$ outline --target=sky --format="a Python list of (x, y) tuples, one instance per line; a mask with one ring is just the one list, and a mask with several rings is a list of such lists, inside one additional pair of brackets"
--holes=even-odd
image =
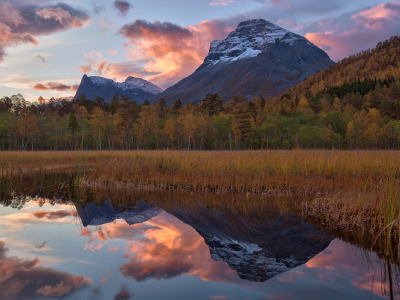
[(114, 0), (0, 0), (0, 97), (21, 93), (28, 101), (36, 101), (40, 95), (47, 99), (73, 96), (84, 74), (109, 78), (122, 82), (129, 76), (143, 78), (164, 89), (193, 73), (202, 63), (209, 50), (210, 44), (214, 39), (223, 39), (236, 28), (239, 22), (251, 19), (262, 18), (303, 36), (327, 52), (331, 59), (337, 61), (361, 51), (375, 46), (378, 42), (400, 33), (400, 0), (387, 1), (377, 0), (225, 0)]

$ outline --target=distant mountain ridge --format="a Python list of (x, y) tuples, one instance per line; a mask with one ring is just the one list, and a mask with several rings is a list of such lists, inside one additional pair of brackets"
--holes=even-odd
[(128, 225), (143, 223), (159, 214), (163, 211), (159, 208), (143, 201), (139, 201), (136, 205), (127, 209), (126, 206), (114, 207), (111, 200), (106, 201), (100, 206), (94, 203), (89, 203), (83, 208), (76, 206), (77, 211), (82, 223), (83, 227), (92, 226), (97, 226), (105, 224), (110, 223), (117, 219), (121, 219), (125, 220)]
[(208, 54), (203, 63), (193, 74), (185, 78), (152, 99), (153, 104), (159, 98), (164, 97), (169, 106), (179, 98), (184, 103), (196, 100), (200, 101), (208, 93), (219, 93), (224, 99), (229, 99), (235, 95), (246, 96), (257, 95), (274, 96), (294, 86), (310, 76), (335, 64), (325, 52), (303, 37), (262, 19), (256, 19), (239, 23), (235, 31), (231, 32), (226, 39), (213, 41)]
[(89, 99), (94, 100), (98, 97), (103, 98), (106, 102), (110, 102), (115, 93), (129, 97), (134, 100), (139, 104), (143, 103), (146, 100), (150, 99), (156, 95), (160, 94), (163, 90), (155, 85), (143, 79), (129, 76), (124, 82), (120, 83), (113, 80), (104, 78), (99, 76), (92, 76), (90, 77), (85, 74), (82, 79), (81, 83), (74, 98), (75, 99), (84, 94)]

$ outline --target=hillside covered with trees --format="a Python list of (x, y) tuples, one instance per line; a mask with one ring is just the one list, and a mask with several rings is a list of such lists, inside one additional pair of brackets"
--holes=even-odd
[(178, 98), (173, 106), (166, 107), (165, 100), (160, 98), (156, 105), (137, 105), (135, 101), (117, 93), (110, 104), (99, 98), (91, 100), (82, 95), (78, 99), (70, 101), (52, 99), (46, 102), (41, 96), (36, 103), (29, 103), (20, 94), (0, 99), (0, 150), (79, 150), (173, 149), (208, 150), (321, 148), (356, 149), (400, 149), (400, 37), (394, 37), (389, 40), (379, 43), (376, 48), (359, 53), (312, 77), (278, 97), (264, 99), (261, 95), (250, 99), (236, 96), (231, 99), (223, 99), (217, 94), (210, 94), (199, 103), (194, 102), (183, 106)]

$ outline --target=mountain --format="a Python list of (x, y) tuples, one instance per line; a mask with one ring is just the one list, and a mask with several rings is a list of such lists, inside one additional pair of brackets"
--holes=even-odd
[(110, 223), (117, 219), (124, 219), (128, 225), (131, 225), (145, 222), (156, 216), (162, 212), (162, 210), (151, 204), (141, 201), (140, 201), (134, 206), (127, 209), (125, 205), (117, 208), (114, 207), (111, 201), (104, 201), (104, 204), (100, 206), (94, 203), (87, 204), (84, 208), (76, 207), (78, 213), (84, 227), (91, 226), (97, 226), (105, 224)]
[[(397, 80), (400, 78), (400, 36), (394, 36), (389, 39), (378, 43), (375, 48), (368, 49), (350, 56), (340, 61), (333, 66), (308, 78), (308, 79), (286, 91), (293, 99), (298, 95), (300, 96), (310, 92), (314, 96), (327, 90), (330, 95), (336, 94), (339, 98), (343, 98), (345, 94), (350, 93), (365, 95), (376, 87), (376, 81), (372, 86), (372, 88), (365, 85), (369, 81), (379, 79), (383, 81), (392, 77)], [(340, 90), (329, 90), (333, 87), (340, 87)], [(400, 92), (395, 98), (399, 98)], [(384, 84), (388, 87), (388, 83)]]
[(277, 95), (302, 81), (312, 75), (335, 64), (324, 51), (314, 45), (303, 37), (262, 19), (256, 19), (239, 23), (235, 31), (231, 32), (226, 39), (213, 41), (208, 54), (203, 63), (193, 74), (185, 78), (152, 99), (153, 102), (162, 97), (166, 99), (167, 104), (170, 105), (179, 98), (184, 103), (196, 100), (201, 101), (207, 93), (219, 93), (224, 99), (231, 99), (234, 95), (247, 96), (255, 95), (272, 96)]
[(224, 261), (243, 279), (256, 282), (263, 282), (301, 265), (305, 263), (328, 247), (334, 237), (306, 223), (300, 218), (289, 213), (283, 214), (273, 211), (266, 211), (261, 215), (253, 215), (243, 214), (222, 209), (215, 210), (204, 207), (194, 210), (186, 210), (177, 208), (166, 211), (193, 228), (204, 238), (205, 243), (209, 246), (211, 258), (216, 261)]
[(103, 98), (106, 102), (110, 102), (115, 93), (129, 97), (134, 100), (139, 104), (161, 93), (164, 90), (143, 79), (131, 77), (128, 77), (125, 82), (121, 83), (112, 80), (97, 76), (90, 76), (84, 75), (78, 89), (74, 99), (77, 99), (81, 95), (85, 95), (89, 99), (94, 100), (98, 97)]

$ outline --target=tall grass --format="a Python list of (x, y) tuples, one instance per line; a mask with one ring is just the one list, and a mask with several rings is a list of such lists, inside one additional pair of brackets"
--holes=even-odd
[[(208, 191), (219, 193), (259, 194), (263, 196), (307, 196), (301, 203), (298, 210), (308, 216), (317, 218), (329, 228), (338, 229), (344, 228), (369, 232), (376, 239), (384, 239), (386, 244), (385, 252), (388, 256), (392, 244), (398, 242), (400, 233), (399, 202), (400, 151), (335, 151), (317, 150), (303, 151), (299, 150), (289, 151), (223, 151), (219, 152), (175, 151), (151, 151), (67, 152), (0, 152), (3, 177), (8, 178), (19, 174), (56, 173), (66, 172), (70, 174), (69, 184), (75, 185), (97, 187), (148, 189), (175, 189), (195, 191)], [(249, 201), (244, 196), (242, 202)]]
[(400, 151), (339, 151), (317, 150), (297, 150), (289, 151), (279, 150), (277, 151), (213, 151), (209, 152), (189, 151), (110, 151), (98, 152), (94, 151), (76, 152), (0, 152), (0, 159), (6, 167), (14, 172), (26, 170), (55, 169), (82, 164), (94, 164), (98, 167), (92, 173), (96, 175), (121, 176), (125, 179), (138, 179), (134, 176), (142, 176), (148, 173), (152, 175), (161, 175), (210, 178), (215, 179), (228, 176), (229, 178), (246, 179), (250, 177), (254, 182), (261, 182), (274, 176), (286, 177), (291, 176), (323, 176), (327, 178), (340, 177), (376, 178), (392, 174), (400, 174)]

